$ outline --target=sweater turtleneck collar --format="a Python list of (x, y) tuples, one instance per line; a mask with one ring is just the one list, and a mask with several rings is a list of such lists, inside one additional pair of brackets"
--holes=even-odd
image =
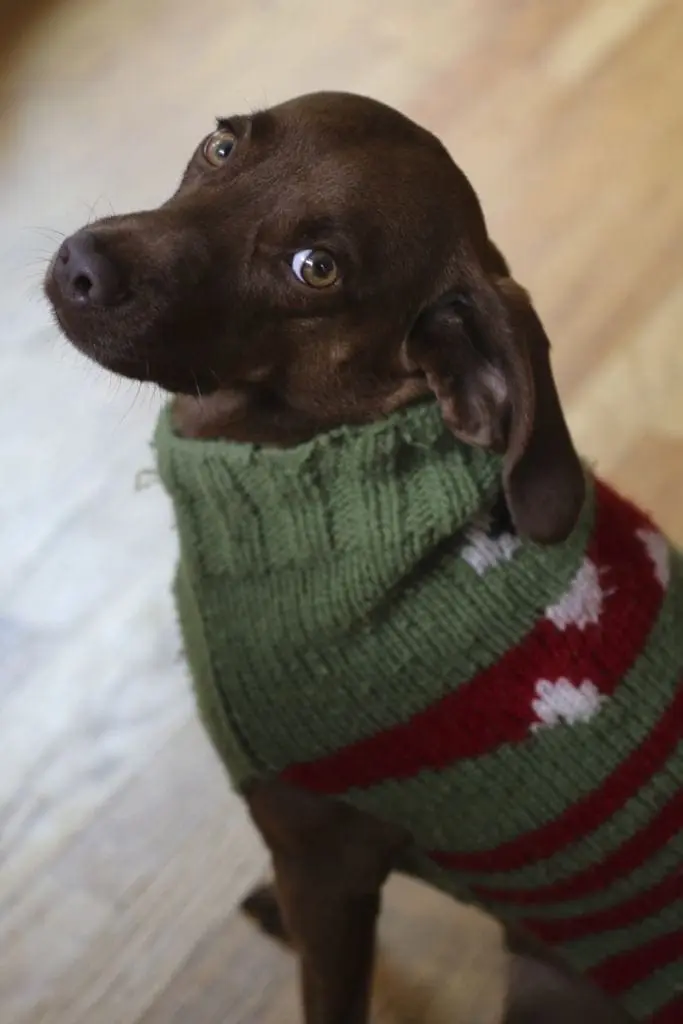
[(391, 560), (393, 550), (414, 546), (424, 549), (457, 532), (490, 506), (500, 491), (500, 458), (459, 443), (444, 426), (437, 403), (429, 401), (401, 410), (377, 424), (339, 428), (296, 446), (283, 449), (217, 440), (192, 440), (179, 437), (173, 430), (169, 406), (162, 411), (154, 438), (160, 475), (179, 513), (182, 541), (183, 509), (192, 506), (192, 521), (202, 520), (202, 547), (210, 561), (212, 546), (222, 570), (242, 577), (248, 574), (260, 575), (361, 549), (367, 552), (369, 571), (375, 561)]

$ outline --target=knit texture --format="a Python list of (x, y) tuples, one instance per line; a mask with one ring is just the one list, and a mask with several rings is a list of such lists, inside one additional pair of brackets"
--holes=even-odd
[(566, 543), (545, 548), (492, 532), (486, 517), (500, 486), (500, 461), (459, 443), (444, 429), (436, 405), (427, 402), (396, 414), (377, 426), (340, 429), (289, 450), (174, 437), (167, 409), (161, 415), (155, 439), (160, 473), (174, 503), (180, 543), (176, 596), (184, 642), (204, 722), (238, 790), (254, 777), (279, 776), (312, 791), (333, 795), (410, 829), (417, 843), (404, 868), (459, 898), (477, 902), (500, 917), (519, 919), (617, 997), (640, 1019), (683, 1021), (683, 560), (643, 514), (588, 474), (588, 497), (579, 522)]

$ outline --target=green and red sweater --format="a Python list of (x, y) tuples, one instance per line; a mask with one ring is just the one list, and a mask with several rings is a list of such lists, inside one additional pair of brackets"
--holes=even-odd
[(587, 500), (579, 522), (566, 543), (545, 548), (488, 530), (485, 515), (499, 492), (500, 464), (496, 457), (461, 445), (444, 429), (436, 406), (427, 403), (396, 414), (377, 426), (340, 429), (289, 450), (177, 438), (164, 411), (155, 440), (160, 474), (175, 506), (181, 553), (175, 589), (185, 647), (204, 721), (237, 789), (256, 777), (279, 776), (312, 791), (332, 795), (410, 829), (417, 845), (405, 867), (441, 889), (523, 923), (566, 955), (643, 1020), (653, 1013), (658, 1024), (683, 1020), (683, 560), (642, 513), (589, 475)]

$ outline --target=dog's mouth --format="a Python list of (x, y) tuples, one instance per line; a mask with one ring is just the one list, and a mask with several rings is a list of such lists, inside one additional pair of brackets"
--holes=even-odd
[(120, 310), (112, 310), (93, 316), (77, 309), (66, 309), (50, 295), (50, 287), (46, 284), (46, 292), (56, 324), (66, 338), (78, 351), (110, 373), (131, 380), (154, 384), (168, 392), (200, 396), (211, 394), (220, 386), (218, 375), (212, 370), (190, 365), (180, 358), (173, 358), (177, 348), (171, 344), (164, 344), (163, 335), (155, 332), (151, 324), (146, 331), (134, 333), (126, 328), (126, 316), (117, 315)]

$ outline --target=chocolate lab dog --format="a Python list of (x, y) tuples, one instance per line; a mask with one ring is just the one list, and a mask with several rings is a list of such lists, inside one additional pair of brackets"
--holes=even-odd
[[(622, 1024), (633, 1019), (678, 1020), (683, 936), (676, 921), (675, 801), (680, 788), (678, 687), (682, 659), (661, 651), (674, 612), (681, 562), (646, 518), (590, 475), (573, 450), (550, 369), (548, 341), (534, 309), (489, 235), (475, 191), (435, 137), (383, 104), (345, 94), (320, 93), (224, 121), (197, 147), (176, 194), (158, 209), (100, 220), (64, 241), (49, 270), (45, 287), (61, 329), (82, 352), (116, 374), (157, 384), (175, 396), (160, 420), (156, 441), (160, 472), (177, 509), (181, 551), (176, 593), (187, 654), (206, 726), (272, 855), (276, 884), (253, 893), (245, 905), (269, 932), (290, 940), (299, 953), (306, 1024), (366, 1023), (381, 885), (392, 870), (407, 871), (458, 897), (476, 900), (504, 919), (513, 964), (505, 1024)], [(652, 695), (646, 712), (627, 703), (636, 685)]]

